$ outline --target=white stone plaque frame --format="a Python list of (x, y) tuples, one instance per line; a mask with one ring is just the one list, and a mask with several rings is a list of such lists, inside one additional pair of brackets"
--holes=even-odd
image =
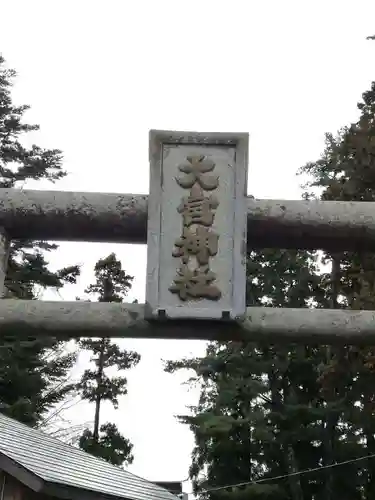
[[(178, 132), (151, 130), (149, 146), (150, 172), (150, 186), (148, 202), (147, 261), (147, 272), (145, 317), (149, 320), (214, 320), (233, 321), (240, 320), (245, 316), (246, 308), (245, 295), (246, 291), (247, 207), (248, 133), (212, 133)], [(181, 199), (186, 193), (175, 180), (181, 173), (177, 167), (185, 161), (188, 155), (204, 155), (215, 163), (215, 171), (209, 173), (219, 177), (217, 193), (219, 205), (215, 213), (213, 228), (219, 236), (217, 255), (212, 257), (212, 269), (217, 277), (217, 284), (221, 291), (221, 297), (216, 300), (209, 300), (205, 298), (183, 301), (169, 290), (180, 261), (172, 256), (173, 242), (180, 237), (182, 222), (181, 214), (176, 211)]]

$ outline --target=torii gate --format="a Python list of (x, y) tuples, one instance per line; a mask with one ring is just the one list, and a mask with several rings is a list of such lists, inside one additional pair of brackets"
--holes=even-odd
[(150, 131), (150, 195), (116, 194), (0, 189), (0, 291), (3, 295), (10, 239), (31, 239), (148, 244), (148, 269), (146, 305), (107, 303), (30, 301), (4, 298), (0, 303), (0, 336), (15, 335), (19, 338), (38, 335), (49, 335), (66, 339), (87, 336), (224, 340), (260, 340), (311, 343), (372, 343), (375, 337), (375, 312), (315, 309), (245, 308), (245, 264), (246, 248), (322, 249), (334, 251), (375, 249), (375, 203), (368, 202), (256, 200), (246, 197), (248, 146), (248, 134)]

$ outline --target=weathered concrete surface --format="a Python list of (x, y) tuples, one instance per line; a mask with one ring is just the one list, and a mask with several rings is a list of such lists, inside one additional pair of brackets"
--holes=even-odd
[[(147, 227), (147, 195), (112, 194), (0, 189), (0, 226), (4, 227), (12, 238), (25, 238), (64, 241), (85, 241), (131, 243), (146, 243)], [(248, 198), (248, 248), (276, 247), (283, 248), (317, 248), (347, 250), (362, 249), (375, 250), (375, 203), (367, 202), (316, 202), (273, 200), (256, 200)]]
[(321, 249), (344, 250), (375, 249), (375, 203), (369, 202), (339, 202), (335, 201), (315, 202), (309, 202), (301, 200), (258, 200), (248, 199), (248, 247), (279, 248)]
[(133, 338), (197, 339), (208, 340), (240, 340), (244, 341), (261, 340), (269, 342), (297, 342), (305, 344), (323, 343), (356, 344), (370, 344), (375, 342), (375, 312), (367, 311), (353, 311), (310, 309), (284, 309), (256, 307), (247, 309), (247, 319), (236, 324), (206, 321), (178, 321), (149, 323), (144, 318), (144, 305), (136, 304), (129, 304), (74, 302), (57, 302), (27, 301), (12, 299), (2, 299), (0, 303), (0, 336), (4, 341), (8, 335), (15, 335), (20, 338), (36, 335), (40, 336), (47, 335), (65, 339), (86, 336), (101, 336)]
[(0, 225), (6, 228), (13, 239), (27, 238), (66, 241), (73, 241), (146, 243), (147, 219), (147, 195), (88, 193), (49, 191), (0, 189)]
[[(246, 308), (246, 253), (247, 199), (248, 134), (243, 133), (235, 134), (210, 134), (161, 131), (150, 131), (150, 194), (148, 199), (147, 276), (146, 291), (147, 319), (157, 320), (160, 314), (171, 319), (195, 319), (216, 320), (223, 318), (235, 320), (244, 316)], [(207, 275), (201, 266), (207, 266), (211, 279), (207, 281)], [(188, 271), (180, 271), (187, 263)]]

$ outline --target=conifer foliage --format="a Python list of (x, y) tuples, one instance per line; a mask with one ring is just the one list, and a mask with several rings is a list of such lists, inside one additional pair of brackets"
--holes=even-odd
[[(201, 393), (198, 405), (181, 418), (193, 430), (195, 442), (190, 473), (196, 491), (203, 497), (212, 500), (272, 499), (301, 500), (372, 500), (375, 496), (375, 452), (375, 350), (373, 346), (362, 347), (250, 344), (234, 342), (210, 343), (203, 358), (168, 361), (166, 370), (172, 372), (183, 369), (192, 370), (192, 381), (200, 383)], [(266, 249), (248, 254), (247, 305), (263, 305), (267, 307), (311, 307), (363, 309), (375, 310), (375, 259), (373, 253), (357, 252), (318, 253)], [(336, 134), (327, 134), (325, 149), (319, 159), (304, 166), (300, 171), (309, 177), (305, 199), (375, 201), (375, 81), (358, 105), (359, 119)], [(328, 266), (329, 272), (321, 272), (321, 261)], [(247, 483), (239, 487), (220, 487), (238, 483)]]
[[(81, 349), (90, 351), (92, 355), (93, 368), (86, 369), (76, 388), (83, 399), (95, 404), (93, 429), (86, 429), (80, 439), (80, 447), (91, 454), (101, 457), (115, 465), (130, 464), (133, 460), (132, 450), (133, 446), (127, 438), (123, 437), (115, 424), (111, 423), (100, 424), (100, 413), (103, 402), (108, 401), (118, 409), (119, 397), (127, 394), (127, 378), (121, 373), (139, 364), (140, 356), (135, 352), (121, 349), (116, 343), (107, 338), (100, 339), (82, 339), (79, 343)], [(133, 277), (125, 273), (120, 262), (113, 253), (107, 257), (98, 261), (95, 266), (95, 282), (87, 288), (86, 293), (96, 296), (99, 302), (122, 302), (131, 287)], [(107, 373), (115, 367), (117, 375), (111, 376)]]
[[(0, 411), (30, 425), (35, 425), (41, 422), (48, 411), (63, 399), (74, 389), (74, 385), (67, 382), (69, 371), (75, 362), (75, 354), (64, 352), (64, 343), (55, 339), (30, 339), (21, 342), (16, 336), (0, 340)], [(17, 106), (12, 103), (11, 89), (17, 72), (8, 68), (2, 55), (0, 53), (0, 188), (20, 188), (29, 180), (46, 180), (56, 182), (67, 174), (62, 167), (62, 152), (56, 149), (52, 150), (33, 145), (27, 148), (23, 143), (23, 138), (27, 133), (38, 130), (39, 126), (27, 124), (24, 120), (24, 115), (30, 107), (26, 105)], [(59, 289), (66, 283), (75, 283), (79, 270), (78, 266), (72, 266), (52, 273), (48, 268), (47, 254), (58, 247), (43, 241), (12, 241), (6, 279), (6, 296), (21, 299), (37, 299), (37, 289), (51, 287)]]

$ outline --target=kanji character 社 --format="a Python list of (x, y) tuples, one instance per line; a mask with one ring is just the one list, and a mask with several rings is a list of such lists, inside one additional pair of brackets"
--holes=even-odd
[(216, 279), (216, 275), (206, 267), (205, 269), (199, 269), (190, 270), (186, 265), (177, 270), (177, 275), (174, 280), (174, 284), (168, 289), (173, 293), (177, 293), (181, 300), (185, 301), (189, 298), (195, 299), (204, 298), (211, 300), (218, 300), (221, 296), (221, 290), (216, 286), (211, 283)]

